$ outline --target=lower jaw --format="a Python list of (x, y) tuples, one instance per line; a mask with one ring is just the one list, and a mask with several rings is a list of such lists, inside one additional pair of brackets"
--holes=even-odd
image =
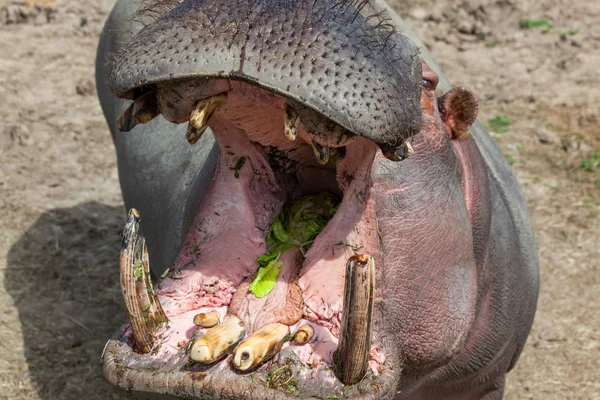
[[(264, 398), (298, 394), (326, 398), (373, 390), (385, 370), (386, 356), (375, 332), (368, 373), (360, 383), (351, 388), (340, 381), (333, 357), (338, 345), (342, 318), (346, 262), (356, 253), (368, 254), (380, 264), (377, 232), (373, 206), (370, 196), (370, 170), (377, 147), (365, 139), (357, 138), (345, 146), (345, 155), (334, 170), (322, 168), (322, 181), (314, 181), (319, 175), (313, 166), (303, 165), (304, 150), (312, 156), (311, 147), (296, 146), (297, 168), (291, 172), (278, 170), (269, 163), (269, 148), (250, 141), (245, 133), (218, 113), (210, 121), (219, 146), (219, 161), (211, 189), (192, 224), (186, 240), (173, 266), (157, 288), (158, 298), (169, 321), (154, 331), (151, 352), (140, 353), (130, 324), (126, 323), (108, 345), (104, 356), (105, 374), (111, 382), (131, 390), (194, 396), (210, 393), (219, 398)], [(265, 253), (266, 232), (288, 198), (326, 189), (343, 192), (343, 198), (338, 211), (305, 254), (288, 257), (300, 261), (284, 264), (275, 288), (265, 299), (258, 299), (247, 291), (248, 283), (256, 276), (258, 265), (256, 259)], [(242, 374), (231, 367), (232, 356), (229, 352), (211, 364), (190, 362), (189, 350), (194, 341), (209, 331), (192, 323), (196, 314), (217, 312), (221, 321), (233, 315), (243, 322), (248, 336), (270, 323), (281, 323), (289, 326), (292, 334), (302, 325), (310, 325), (314, 331), (313, 339), (302, 345), (286, 340), (278, 353), (247, 374)], [(297, 290), (300, 301), (290, 304), (291, 290)], [(248, 394), (240, 395), (240, 385), (247, 386)], [(258, 397), (251, 393), (258, 385), (262, 388)]]

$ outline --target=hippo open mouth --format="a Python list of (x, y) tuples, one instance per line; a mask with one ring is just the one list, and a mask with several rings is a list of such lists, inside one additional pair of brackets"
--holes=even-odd
[(377, 285), (383, 260), (371, 189), (371, 168), (378, 157), (400, 162), (413, 152), (408, 139), (420, 130), (421, 63), (413, 43), (391, 30), (384, 30), (382, 20), (348, 2), (261, 2), (253, 6), (224, 3), (217, 7), (201, 1), (185, 1), (144, 29), (114, 57), (110, 84), (116, 96), (134, 100), (118, 119), (119, 130), (128, 131), (161, 115), (175, 124), (188, 123), (186, 139), (194, 145), (209, 127), (218, 145), (218, 161), (209, 191), (205, 193), (176, 260), (154, 289), (150, 282), (147, 248), (139, 232), (140, 214), (132, 209), (125, 229), (121, 258), (121, 281), (129, 320), (106, 348), (105, 374), (111, 382), (130, 390), (215, 398), (255, 399), (297, 397), (335, 398), (340, 395), (379, 398), (393, 390), (400, 367), (394, 364), (394, 349), (386, 342), (383, 316), (375, 308), (382, 295)]

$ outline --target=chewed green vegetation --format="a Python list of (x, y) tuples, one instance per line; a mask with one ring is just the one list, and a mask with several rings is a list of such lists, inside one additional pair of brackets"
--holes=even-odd
[(274, 287), (283, 262), (279, 260), (280, 255), (285, 251), (292, 248), (299, 248), (303, 255), (311, 246), (314, 240), (327, 224), (337, 211), (339, 204), (337, 197), (327, 192), (323, 192), (317, 195), (309, 195), (300, 197), (288, 202), (282, 211), (271, 224), (267, 238), (267, 249), (265, 254), (258, 258), (259, 268), (257, 275), (249, 287), (249, 291), (259, 298), (266, 296)]

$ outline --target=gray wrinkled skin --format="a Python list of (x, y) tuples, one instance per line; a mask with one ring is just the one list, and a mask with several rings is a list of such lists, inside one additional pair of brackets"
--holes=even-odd
[[(152, 271), (158, 275), (173, 263), (191, 221), (209, 185), (216, 163), (216, 150), (210, 129), (194, 147), (185, 142), (185, 125), (174, 125), (159, 117), (147, 125), (139, 125), (126, 135), (116, 131), (115, 120), (128, 104), (111, 93), (131, 96), (133, 87), (180, 77), (201, 76), (194, 68), (214, 71), (213, 76), (252, 82), (317, 111), (344, 127), (380, 143), (396, 143), (398, 139), (410, 136), (419, 129), (409, 105), (420, 103), (411, 91), (411, 85), (420, 84), (420, 61), (389, 70), (379, 65), (377, 56), (368, 63), (370, 47), (360, 45), (370, 33), (384, 32), (358, 20), (348, 30), (330, 29), (330, 38), (319, 44), (318, 51), (324, 61), (312, 73), (308, 65), (287, 63), (273, 48), (251, 49), (261, 33), (274, 41), (290, 31), (302, 35), (304, 26), (288, 16), (272, 14), (260, 8), (242, 8), (218, 19), (197, 12), (191, 0), (180, 11), (146, 28), (131, 22), (140, 1), (119, 0), (102, 34), (97, 61), (97, 84), (102, 106), (115, 142), (119, 166), (119, 175), (126, 206), (139, 208), (143, 217), (142, 226), (149, 246)], [(502, 398), (506, 372), (514, 366), (525, 342), (534, 315), (539, 283), (536, 247), (524, 199), (505, 158), (479, 122), (470, 130), (487, 170), (488, 193), (491, 210), (489, 246), (482, 250), (485, 274), (469, 300), (477, 303), (478, 314), (471, 331), (455, 333), (464, 336), (466, 347), (449, 354), (445, 364), (434, 370), (427, 365), (421, 370), (405, 370), (400, 361), (384, 373), (379, 392), (353, 397), (363, 399), (452, 399), (497, 400)], [(207, 376), (204, 381), (188, 382), (195, 389), (184, 393), (214, 393), (213, 399), (258, 398), (283, 399), (292, 397), (277, 391), (258, 392), (254, 385), (232, 373), (220, 382)], [(387, 60), (412, 59), (417, 47), (421, 56), (440, 77), (439, 94), (446, 92), (451, 86), (429, 53), (410, 29), (383, 1), (376, 0), (369, 6), (376, 11), (388, 10), (394, 24), (412, 43), (398, 35), (389, 39), (403, 45), (390, 51)], [(399, 279), (397, 293), (389, 294), (399, 305), (385, 317), (391, 343), (389, 359), (404, 357), (403, 333), (412, 310), (402, 302), (405, 291), (401, 277), (390, 276), (389, 280)], [(354, 50), (363, 62), (345, 60), (344, 69), (361, 79), (356, 88), (324, 73), (329, 62), (335, 65), (337, 53)], [(375, 167), (372, 173), (373, 180), (401, 184), (411, 164), (386, 162)], [(143, 398), (177, 398), (154, 393), (153, 376), (139, 374), (139, 381), (120, 385), (140, 391)], [(193, 39), (202, 25), (222, 42), (236, 45), (205, 49)], [(352, 115), (345, 113), (344, 102), (335, 100), (346, 91), (357, 99)], [(436, 350), (435, 338), (423, 337), (420, 356)], [(458, 201), (463, 197), (454, 180), (448, 179), (449, 191)], [(340, 19), (324, 18), (329, 23), (343, 28), (348, 21), (343, 12)], [(338, 39), (335, 35), (348, 36), (360, 31), (351, 44)], [(186, 58), (192, 45), (204, 57)], [(312, 50), (293, 42), (298, 52), (310, 55)], [(116, 52), (113, 73), (106, 67)], [(369, 72), (357, 72), (365, 63), (372, 68)], [(401, 133), (391, 128), (401, 125), (409, 127)], [(347, 43), (344, 48), (334, 52), (337, 43)], [(406, 76), (398, 76), (399, 70), (412, 72)], [(132, 43), (131, 38), (141, 30), (141, 34)], [(464, 206), (455, 213), (465, 215)], [(277, 29), (269, 30), (270, 20)], [(306, 10), (304, 17), (315, 16)], [(309, 79), (319, 84), (308, 85)]]
[(219, 2), (185, 1), (173, 11), (142, 30), (134, 39), (116, 54), (110, 81), (113, 91), (120, 96), (130, 96), (133, 88), (176, 78), (229, 78), (249, 82), (304, 104), (350, 130), (381, 144), (398, 147), (402, 140), (417, 133), (420, 128), (418, 102), (421, 79), (421, 64), (417, 47), (404, 37), (396, 33), (378, 17), (366, 18), (352, 7), (353, 2), (326, 0), (317, 2), (307, 1)]

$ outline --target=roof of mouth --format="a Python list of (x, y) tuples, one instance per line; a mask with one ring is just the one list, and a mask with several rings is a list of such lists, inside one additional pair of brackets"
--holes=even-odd
[(421, 61), (417, 47), (407, 38), (397, 33), (384, 17), (366, 11), (368, 3), (363, 1), (327, 0), (316, 2), (312, 0), (260, 1), (243, 4), (238, 0), (186, 0), (140, 31), (131, 42), (115, 54), (110, 82), (113, 90), (119, 97), (131, 97), (134, 88), (179, 79), (225, 78), (246, 81), (308, 106), (351, 131), (381, 144), (397, 147), (408, 137), (420, 130)]

